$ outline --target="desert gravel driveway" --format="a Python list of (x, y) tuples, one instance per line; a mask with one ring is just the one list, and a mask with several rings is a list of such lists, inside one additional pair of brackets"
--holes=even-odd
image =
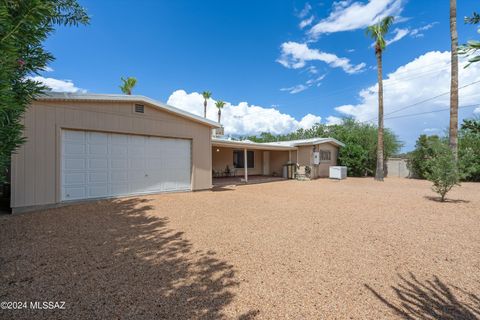
[(0, 301), (65, 301), (65, 310), (0, 310), (0, 319), (25, 319), (44, 318), (67, 319), (378, 319), (480, 319), (480, 184), (466, 183), (452, 191), (446, 204), (435, 201), (428, 182), (393, 178), (379, 184), (371, 179), (348, 179), (344, 181), (319, 180), (306, 182), (290, 181), (222, 188), (212, 191), (145, 196), (94, 202), (32, 213), (0, 217)]

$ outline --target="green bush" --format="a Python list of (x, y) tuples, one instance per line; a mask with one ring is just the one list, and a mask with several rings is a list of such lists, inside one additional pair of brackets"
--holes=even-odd
[[(465, 119), (462, 124), (459, 131), (458, 152), (459, 167), (462, 181), (480, 181), (480, 117), (470, 119)], [(416, 178), (425, 179), (430, 171), (430, 166), (426, 160), (434, 156), (436, 151), (432, 148), (439, 142), (447, 143), (447, 137), (442, 137), (421, 135), (416, 142), (415, 150), (408, 154), (408, 166), (412, 176)]]
[(445, 199), (445, 195), (456, 185), (459, 185), (460, 179), (460, 175), (456, 160), (451, 150), (448, 145), (439, 140), (431, 142), (429, 146), (434, 155), (425, 160), (428, 169), (425, 174), (427, 179), (433, 183), (432, 190), (440, 195), (442, 203)]
[(434, 156), (436, 151), (432, 148), (436, 143), (440, 141), (439, 137), (435, 135), (431, 136), (423, 135), (419, 135), (421, 136), (417, 139), (414, 151), (408, 154), (408, 167), (410, 171), (412, 177), (416, 178), (425, 179), (430, 170), (426, 160)]

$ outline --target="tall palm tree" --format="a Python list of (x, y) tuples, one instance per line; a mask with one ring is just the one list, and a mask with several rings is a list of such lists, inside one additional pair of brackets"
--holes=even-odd
[(384, 144), (383, 129), (384, 125), (383, 106), (383, 88), (382, 65), (382, 53), (386, 48), (386, 43), (385, 36), (387, 33), (394, 20), (394, 16), (387, 16), (378, 23), (368, 27), (366, 30), (367, 35), (371, 36), (375, 41), (375, 53), (377, 60), (378, 90), (378, 130), (377, 153), (377, 163), (376, 167), (375, 180), (380, 181), (384, 181)]
[(121, 77), (122, 84), (120, 87), (121, 91), (125, 94), (130, 95), (132, 94), (132, 91), (135, 86), (137, 82), (137, 79), (133, 77), (129, 77), (125, 79), (124, 77)]
[(225, 102), (220, 100), (215, 103), (217, 104), (215, 104), (218, 109), (218, 123), (222, 122), (221, 121), (221, 111), (224, 106), (225, 106)]
[(210, 99), (212, 95), (212, 93), (208, 91), (204, 91), (202, 94), (202, 95), (204, 99), (204, 116), (206, 119), (207, 115), (207, 107), (208, 99)]
[(450, 112), (449, 135), (449, 144), (452, 151), (456, 160), (457, 156), (458, 132), (458, 39), (456, 23), (456, 0), (450, 0), (450, 25), (451, 47), (451, 80), (450, 103)]

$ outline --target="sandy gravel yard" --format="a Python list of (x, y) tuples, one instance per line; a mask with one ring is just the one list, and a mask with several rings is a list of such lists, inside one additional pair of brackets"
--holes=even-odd
[(244, 319), (480, 319), (480, 184), (466, 183), (452, 191), (446, 204), (435, 201), (428, 182), (393, 178), (379, 184), (370, 179), (348, 179), (344, 181), (319, 180), (306, 182), (290, 181), (222, 188), (212, 191), (156, 195), (94, 202), (32, 213), (0, 217), (0, 301), (65, 301), (65, 310), (0, 310), (0, 319), (31, 319), (44, 318), (67, 319)]

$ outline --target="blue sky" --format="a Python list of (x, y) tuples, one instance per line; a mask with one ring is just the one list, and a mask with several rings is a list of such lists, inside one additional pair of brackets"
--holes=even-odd
[[(397, 21), (387, 38), (399, 40), (389, 44), (384, 55), (386, 114), (449, 90), (449, 1), (424, 0), (318, 1), (97, 1), (79, 0), (91, 16), (91, 25), (77, 28), (60, 28), (46, 41), (46, 46), (57, 58), (50, 66), (53, 70), (42, 74), (44, 81), (58, 91), (82, 90), (94, 93), (119, 93), (120, 76), (135, 76), (139, 81), (134, 93), (170, 103), (195, 113), (202, 113), (200, 91), (211, 90), (214, 98), (229, 102), (223, 114), (226, 131), (231, 134), (253, 134), (268, 130), (274, 133), (283, 133), (302, 127), (306, 128), (318, 121), (331, 124), (343, 116), (352, 116), (361, 121), (371, 120), (376, 114), (375, 96), (376, 63), (371, 40), (364, 35), (365, 26), (388, 14), (396, 16)], [(448, 123), (448, 112), (437, 111), (448, 106), (448, 95), (394, 114), (400, 118), (386, 119), (386, 126), (392, 128), (406, 144), (405, 150), (411, 149), (419, 133), (442, 133)], [(474, 26), (463, 24), (463, 17), (480, 8), (477, 1), (458, 0), (458, 28), (460, 43), (479, 37)], [(478, 101), (479, 84), (461, 90), (461, 104), (470, 106)], [(480, 65), (461, 70), (460, 86), (480, 79)], [(461, 109), (461, 117), (468, 117), (480, 110), (474, 106)], [(213, 101), (210, 101), (209, 117), (216, 119)], [(426, 114), (415, 116), (408, 115), (422, 112)]]

